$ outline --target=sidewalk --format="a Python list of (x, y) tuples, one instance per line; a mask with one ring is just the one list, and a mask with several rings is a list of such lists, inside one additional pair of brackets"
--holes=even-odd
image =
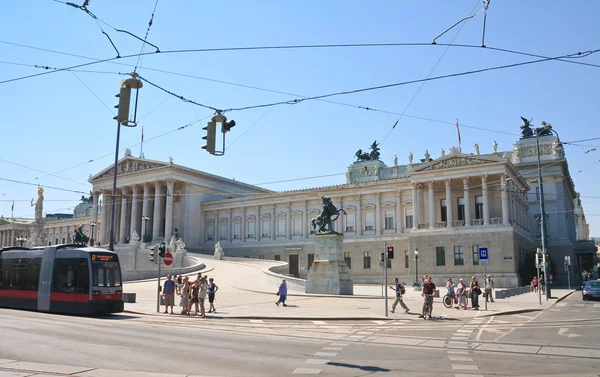
[[(281, 263), (264, 260), (222, 261), (209, 258), (200, 258), (206, 267), (202, 272), (215, 280), (219, 289), (216, 295), (215, 305), (218, 311), (207, 315), (214, 318), (274, 319), (311, 319), (346, 320), (417, 319), (422, 305), (421, 293), (408, 286), (403, 300), (412, 312), (406, 315), (399, 306), (395, 314), (386, 312), (381, 285), (354, 285), (354, 296), (342, 296), (307, 294), (297, 288), (289, 287), (288, 293), (287, 307), (276, 307), (278, 285), (274, 285), (263, 271)], [(484, 299), (480, 296), (480, 310), (459, 310), (443, 307), (440, 297), (434, 300), (434, 317), (459, 318), (471, 318), (477, 316), (501, 315), (542, 310), (551, 307), (556, 301), (569, 295), (574, 290), (554, 289), (552, 295), (556, 297), (546, 302), (544, 298), (540, 307), (537, 294), (528, 293), (488, 303), (488, 311), (484, 310), (485, 306)], [(124, 283), (124, 293), (136, 293), (136, 303), (124, 304), (127, 312), (151, 315), (161, 315), (165, 308), (162, 306), (157, 314), (157, 280)], [(388, 310), (390, 310), (396, 293), (388, 288)], [(174, 313), (179, 313), (182, 308), (175, 306)], [(196, 273), (188, 275), (191, 280), (195, 280)], [(445, 288), (441, 288), (439, 296), (445, 295)], [(180, 304), (177, 296), (175, 305)]]

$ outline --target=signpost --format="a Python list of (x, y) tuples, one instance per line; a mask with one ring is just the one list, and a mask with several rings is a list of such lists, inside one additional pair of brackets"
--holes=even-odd
[(386, 318), (388, 315), (388, 296), (387, 281), (388, 283), (387, 274), (387, 246), (384, 242), (384, 251), (382, 254), (384, 277), (384, 287), (385, 295), (384, 293), (385, 307), (385, 312)]
[(542, 305), (541, 298), (541, 291), (540, 272), (540, 262), (541, 248), (537, 248), (537, 251), (535, 255), (535, 262), (537, 274), (538, 290), (539, 303), (540, 307)]
[(568, 287), (569, 291), (571, 289), (570, 272), (570, 256), (565, 256), (565, 269), (568, 275)]
[(170, 266), (171, 265), (173, 261), (173, 257), (172, 253), (171, 253), (167, 251), (163, 259), (164, 263), (166, 266)]
[[(479, 247), (479, 264), (483, 266), (484, 284), (484, 290), (485, 292), (486, 276), (486, 269), (485, 269), (489, 264), (489, 255), (488, 248), (486, 247)], [(488, 299), (486, 296), (485, 305), (485, 309), (487, 312), (487, 305)], [(488, 294), (486, 291), (486, 295)]]

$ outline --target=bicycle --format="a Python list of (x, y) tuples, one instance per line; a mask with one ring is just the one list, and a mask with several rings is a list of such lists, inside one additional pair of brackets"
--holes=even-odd
[(453, 305), (458, 303), (458, 299), (456, 294), (452, 294), (448, 293), (443, 297), (443, 305), (447, 308), (451, 308)]
[(432, 294), (424, 294), (424, 312), (425, 314), (423, 316), (424, 320), (427, 320), (428, 316), (430, 316), (431, 310), (429, 306), (430, 300), (430, 298), (434, 298)]

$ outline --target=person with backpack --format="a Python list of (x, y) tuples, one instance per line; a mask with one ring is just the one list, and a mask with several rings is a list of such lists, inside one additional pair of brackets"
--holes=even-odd
[(392, 304), (392, 308), (390, 311), (391, 313), (395, 313), (395, 309), (398, 304), (399, 304), (405, 309), (405, 313), (409, 313), (409, 309), (405, 304), (403, 301), (402, 297), (405, 292), (405, 287), (400, 284), (398, 278), (395, 278), (394, 283), (395, 281), (395, 286), (390, 286), (389, 288), (396, 291), (396, 297), (394, 303)]

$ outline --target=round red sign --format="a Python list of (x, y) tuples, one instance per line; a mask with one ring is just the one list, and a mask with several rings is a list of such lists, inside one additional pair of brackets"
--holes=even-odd
[(172, 264), (173, 260), (173, 256), (170, 252), (166, 252), (165, 255), (165, 257), (163, 259), (165, 265), (170, 266)]

